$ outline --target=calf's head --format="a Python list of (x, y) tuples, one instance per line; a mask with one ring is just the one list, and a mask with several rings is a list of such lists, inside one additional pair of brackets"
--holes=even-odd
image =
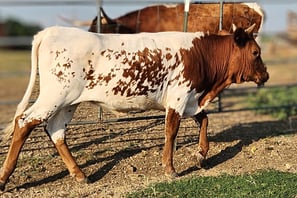
[(230, 58), (229, 76), (232, 80), (232, 82), (236, 83), (240, 83), (244, 82), (253, 81), (259, 86), (264, 84), (268, 79), (269, 75), (261, 57), (261, 50), (259, 46), (256, 42), (252, 34), (253, 26), (245, 30), (241, 28), (236, 29), (233, 35), (233, 45)]

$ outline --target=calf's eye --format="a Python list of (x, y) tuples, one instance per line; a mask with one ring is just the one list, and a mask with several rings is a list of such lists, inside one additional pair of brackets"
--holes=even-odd
[(259, 52), (256, 50), (255, 50), (251, 53), (255, 56), (258, 56)]

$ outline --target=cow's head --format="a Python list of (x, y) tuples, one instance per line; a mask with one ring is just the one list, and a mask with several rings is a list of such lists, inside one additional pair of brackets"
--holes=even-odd
[[(105, 12), (103, 8), (100, 8), (101, 12), (101, 24), (100, 29), (101, 33), (120, 33), (124, 34), (131, 33), (136, 33), (135, 30), (132, 29), (123, 25), (118, 21), (110, 18)], [(88, 30), (90, 32), (97, 32), (97, 15), (93, 20)]]
[(261, 50), (259, 46), (256, 42), (253, 36), (253, 29), (255, 25), (253, 25), (245, 30), (241, 28), (236, 28), (233, 34), (233, 39), (234, 41), (233, 46), (233, 50), (230, 59), (230, 64), (229, 75), (234, 83), (240, 83), (244, 82), (253, 81), (258, 85), (262, 85), (269, 79), (269, 75), (263, 62), (261, 56)]

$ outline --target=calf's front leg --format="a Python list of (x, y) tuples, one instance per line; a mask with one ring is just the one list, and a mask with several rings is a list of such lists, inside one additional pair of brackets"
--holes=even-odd
[(207, 114), (203, 111), (198, 114), (194, 116), (194, 120), (198, 123), (200, 124), (200, 128), (199, 135), (200, 133), (199, 140), (198, 149), (197, 162), (197, 166), (200, 167), (201, 167), (203, 162), (206, 158), (207, 153), (209, 149), (209, 144), (207, 135), (208, 119)]
[(163, 152), (162, 163), (164, 167), (165, 165), (165, 175), (172, 177), (176, 177), (178, 175), (177, 174), (173, 165), (173, 154), (174, 142), (176, 138), (180, 123), (181, 117), (175, 110), (170, 108), (171, 109), (168, 109), (166, 113), (165, 124), (165, 143)]

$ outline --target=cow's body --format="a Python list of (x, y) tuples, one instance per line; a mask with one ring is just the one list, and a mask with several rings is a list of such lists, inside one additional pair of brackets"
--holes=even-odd
[[(104, 13), (104, 19), (101, 28), (101, 33), (127, 33), (150, 32), (175, 31), (184, 31), (184, 4), (161, 4), (159, 5), (153, 5), (137, 10), (131, 12), (117, 18), (111, 19)], [(238, 27), (247, 28), (255, 23), (254, 33), (260, 32), (264, 19), (264, 15), (260, 6), (256, 3), (224, 3), (223, 12), (222, 29), (232, 32), (232, 24), (234, 24)], [(213, 33), (211, 34), (218, 33), (220, 21), (220, 3), (196, 3), (190, 4), (187, 26), (187, 32), (197, 32), (199, 31)], [(90, 26), (89, 31), (93, 32), (97, 32), (97, 18), (95, 18)]]
[[(205, 158), (208, 150), (208, 144), (206, 132), (207, 124), (207, 117), (203, 110), (212, 99), (221, 91), (232, 83), (239, 83), (247, 81), (253, 81), (260, 85), (269, 78), (260, 56), (260, 49), (251, 36), (240, 29), (233, 35), (221, 36), (196, 33), (167, 32), (163, 33), (144, 33), (133, 35), (106, 35), (89, 33), (75, 28), (51, 27), (37, 34), (34, 38), (32, 50), (32, 68), (30, 81), (26, 93), (18, 107), (15, 118), (12, 142), (6, 159), (0, 173), (0, 186), (2, 190), (8, 178), (14, 170), (21, 147), (32, 130), (41, 123), (45, 123), (45, 128), (70, 172), (79, 181), (84, 181), (86, 178), (84, 174), (78, 167), (65, 142), (65, 135), (66, 125), (71, 119), (78, 104), (84, 101), (96, 102), (113, 112), (128, 112), (134, 110), (162, 109), (166, 111), (165, 142), (163, 157), (162, 161), (165, 166), (165, 173), (172, 176), (177, 175), (173, 166), (173, 142), (176, 136), (181, 118), (189, 115), (201, 124), (198, 159), (201, 160)], [(40, 93), (35, 103), (29, 108), (25, 110), (32, 92), (38, 67), (40, 75)]]
[[(75, 104), (84, 101), (91, 101), (98, 102), (104, 107), (113, 111), (126, 112), (136, 110), (161, 109), (165, 109), (170, 106), (175, 109), (182, 115), (188, 114), (188, 110), (184, 104), (189, 100), (188, 92), (191, 93), (191, 97), (197, 97), (189, 86), (190, 82), (181, 75), (184, 68), (181, 61), (180, 46), (185, 50), (190, 48), (195, 37), (199, 37), (204, 34), (198, 33), (187, 34), (185, 38), (183, 33), (173, 32), (158, 34), (144, 33), (133, 35), (103, 35), (89, 34), (77, 29), (71, 29), (71, 31), (65, 31), (69, 28), (53, 28), (37, 35), (36, 40), (42, 38), (43, 40), (39, 48), (41, 91), (43, 90), (43, 86), (49, 86), (46, 90), (51, 89), (51, 93), (60, 97), (53, 103), (59, 103), (60, 100), (67, 104)], [(77, 40), (70, 42), (73, 39), (71, 34), (80, 35)], [(190, 104), (191, 107), (199, 111), (197, 104)], [(68, 41), (64, 39), (69, 37), (69, 44), (65, 45)], [(63, 33), (63, 37), (58, 36)], [(47, 106), (50, 104), (41, 104)], [(52, 45), (53, 41), (56, 45)]]

